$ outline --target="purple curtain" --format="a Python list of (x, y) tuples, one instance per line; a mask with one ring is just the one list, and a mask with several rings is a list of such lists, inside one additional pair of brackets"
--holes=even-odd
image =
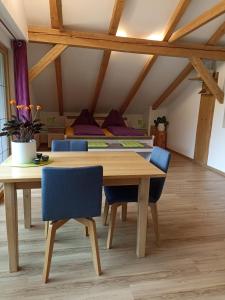
[[(28, 70), (27, 55), (27, 46), (25, 41), (15, 40), (17, 41), (13, 41), (14, 59), (14, 64), (15, 86), (15, 93), (16, 101), (17, 105), (30, 105), (29, 88)], [(30, 119), (30, 112), (25, 110), (19, 110), (19, 118), (24, 121), (24, 116), (26, 119)]]

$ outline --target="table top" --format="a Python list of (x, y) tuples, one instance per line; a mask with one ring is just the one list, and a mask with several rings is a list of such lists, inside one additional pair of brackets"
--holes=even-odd
[[(153, 177), (164, 177), (165, 173), (147, 161), (135, 152), (44, 152), (45, 155), (49, 155), (53, 162), (48, 165), (48, 167), (76, 167), (100, 165), (103, 166), (103, 176), (105, 179), (110, 178), (114, 179), (127, 178), (135, 179)], [(41, 171), (43, 167), (36, 167), (24, 168), (0, 165), (0, 182), (26, 182), (41, 181)]]

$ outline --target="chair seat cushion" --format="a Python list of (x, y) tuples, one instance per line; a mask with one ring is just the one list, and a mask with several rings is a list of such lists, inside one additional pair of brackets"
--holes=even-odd
[(138, 186), (112, 186), (108, 187), (104, 187), (104, 190), (106, 198), (108, 203), (111, 204), (118, 202), (137, 202), (138, 196)]
[[(107, 201), (110, 205), (117, 202), (137, 202), (138, 198), (138, 186), (111, 186), (109, 187), (104, 187), (105, 194)], [(166, 178), (152, 178), (150, 181), (149, 200), (149, 202), (154, 203), (155, 203), (159, 200), (162, 190), (165, 179)]]

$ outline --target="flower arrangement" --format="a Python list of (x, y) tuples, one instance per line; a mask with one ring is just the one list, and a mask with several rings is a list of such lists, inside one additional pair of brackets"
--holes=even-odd
[(14, 142), (26, 143), (34, 139), (34, 134), (40, 132), (44, 124), (40, 122), (39, 118), (41, 107), (40, 105), (35, 106), (33, 105), (25, 106), (27, 105), (16, 105), (16, 100), (10, 100), (11, 109), (12, 113), (12, 118), (5, 123), (4, 127), (0, 133), (0, 136), (6, 136), (11, 137)]

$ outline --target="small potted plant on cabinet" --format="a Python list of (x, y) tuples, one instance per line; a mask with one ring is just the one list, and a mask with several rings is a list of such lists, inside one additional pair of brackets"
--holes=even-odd
[(167, 127), (169, 124), (169, 123), (166, 118), (166, 116), (162, 116), (164, 117), (159, 117), (155, 120), (154, 121), (155, 127), (156, 127), (158, 131), (165, 131)]

